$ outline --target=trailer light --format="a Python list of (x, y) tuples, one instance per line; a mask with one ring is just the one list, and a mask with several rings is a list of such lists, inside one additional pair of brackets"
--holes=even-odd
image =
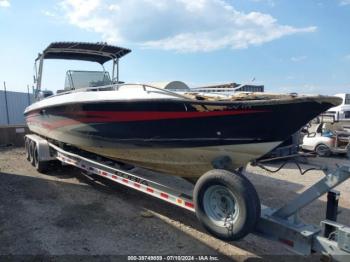
[(190, 208), (194, 208), (194, 204), (189, 202), (185, 202), (185, 206), (186, 206)]
[(147, 187), (147, 192), (153, 193), (155, 191), (151, 188)]
[(169, 197), (168, 194), (164, 193), (161, 193), (160, 196), (167, 199)]

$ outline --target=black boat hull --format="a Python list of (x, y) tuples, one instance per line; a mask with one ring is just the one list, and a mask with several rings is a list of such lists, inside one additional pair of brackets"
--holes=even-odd
[(242, 167), (248, 162), (267, 153), (316, 116), (334, 105), (326, 99), (298, 99), (257, 102), (241, 101), (221, 102), (168, 100), (122, 101), (111, 101), (89, 102), (52, 106), (26, 112), (26, 119), (30, 130), (48, 138), (69, 144), (88, 151), (148, 168), (184, 177), (197, 177), (211, 168), (211, 162), (216, 158), (222, 156), (228, 156), (232, 159), (233, 167)]

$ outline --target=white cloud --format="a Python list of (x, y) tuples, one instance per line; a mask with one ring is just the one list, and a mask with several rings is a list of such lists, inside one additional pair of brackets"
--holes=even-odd
[(112, 4), (110, 5), (109, 5), (108, 9), (111, 11), (120, 11), (120, 7), (116, 4)]
[(0, 0), (0, 7), (10, 7), (10, 1), (8, 0)]
[(341, 0), (339, 3), (340, 6), (343, 6), (350, 5), (350, 0)]
[(223, 48), (246, 48), (253, 45), (260, 45), (288, 35), (300, 33), (314, 32), (317, 28), (313, 26), (298, 28), (288, 25), (282, 25), (271, 15), (259, 12), (245, 13), (237, 10), (230, 4), (223, 0), (93, 0), (61, 0), (60, 5), (68, 22), (80, 28), (101, 34), (103, 40), (112, 43), (132, 43), (140, 45), (146, 48), (153, 48), (183, 52), (211, 51)]
[(290, 61), (291, 60), (293, 62), (299, 62), (304, 60), (308, 57), (306, 56), (297, 56), (295, 57), (291, 57)]

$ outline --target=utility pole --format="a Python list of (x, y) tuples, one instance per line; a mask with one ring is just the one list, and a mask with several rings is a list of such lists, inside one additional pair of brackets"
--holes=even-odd
[(8, 126), (10, 124), (9, 113), (8, 109), (7, 94), (6, 85), (5, 81), (3, 82), (4, 86), (4, 92), (5, 102), (6, 112), (7, 122)]

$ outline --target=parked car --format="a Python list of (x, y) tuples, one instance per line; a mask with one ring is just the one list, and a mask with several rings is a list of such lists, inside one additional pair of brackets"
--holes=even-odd
[(321, 123), (314, 125), (313, 131), (310, 125), (308, 131), (303, 138), (303, 141), (301, 147), (303, 150), (316, 152), (320, 156), (325, 157), (334, 154), (345, 154), (350, 160), (350, 132), (341, 130), (335, 130), (331, 128), (325, 123)]
[(328, 115), (333, 115), (336, 121), (350, 121), (350, 94), (346, 94), (342, 93), (344, 94), (336, 94), (335, 96), (341, 97), (343, 101), (341, 105), (331, 108), (325, 113)]

